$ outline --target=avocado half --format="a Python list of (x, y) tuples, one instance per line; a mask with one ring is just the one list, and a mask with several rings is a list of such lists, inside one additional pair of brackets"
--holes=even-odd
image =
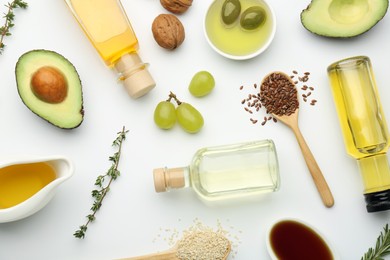
[(306, 29), (315, 34), (328, 37), (334, 37), (343, 38), (356, 36), (368, 31), (384, 17), (387, 11), (389, 3), (389, 0), (312, 0), (308, 7), (301, 12), (301, 22)]
[(82, 123), (84, 115), (82, 88), (81, 82), (78, 74), (73, 64), (64, 57), (56, 52), (47, 50), (33, 50), (23, 54), (17, 61), (15, 70), (17, 87), (19, 95), (25, 105), (35, 114), (56, 126), (65, 129), (72, 129), (77, 127)]

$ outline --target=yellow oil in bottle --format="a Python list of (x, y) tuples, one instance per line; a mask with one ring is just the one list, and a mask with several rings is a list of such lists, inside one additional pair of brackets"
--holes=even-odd
[(220, 50), (228, 54), (236, 56), (249, 55), (262, 47), (267, 41), (271, 34), (272, 30), (273, 22), (271, 18), (271, 12), (263, 2), (258, 0), (248, 0), (240, 1), (242, 11), (252, 6), (262, 6), (266, 12), (266, 16), (267, 18), (265, 22), (259, 29), (252, 31), (245, 30), (239, 26), (239, 18), (234, 25), (228, 26), (224, 25), (221, 18), (221, 12), (223, 4), (225, 0), (215, 0), (208, 12), (206, 17), (205, 28), (211, 42)]
[[(357, 159), (368, 157), (382, 153), (386, 153), (389, 145), (387, 127), (382, 108), (377, 97), (377, 90), (371, 86), (371, 80), (366, 73), (359, 73), (362, 68), (354, 71), (354, 69), (346, 70), (341, 74), (336, 71), (330, 71), (329, 76), (332, 88), (334, 99), (338, 113), (342, 132), (344, 137), (347, 152), (353, 157)], [(383, 189), (383, 183), (390, 185), (390, 174), (384, 174), (379, 179), (377, 175), (365, 174), (363, 177), (367, 192), (375, 192)], [(373, 172), (377, 166), (376, 164), (370, 164), (364, 168), (368, 172)], [(365, 89), (358, 86), (367, 86)], [(352, 87), (344, 87), (348, 85)]]
[(341, 126), (345, 140), (347, 152), (354, 157), (359, 158), (382, 151), (386, 152), (389, 144), (387, 137), (388, 133), (387, 126), (381, 104), (379, 102), (378, 95), (374, 80), (370, 74), (360, 72), (364, 69), (364, 65), (358, 65), (358, 69), (345, 69), (342, 73), (338, 73), (337, 69), (329, 71), (329, 76), (336, 106), (340, 119)]
[(26, 200), (31, 197), (48, 184), (54, 180), (55, 180), (56, 176), (54, 169), (49, 164), (41, 162), (34, 163), (11, 165), (0, 169), (0, 209), (4, 209), (12, 207)]
[(123, 84), (129, 95), (135, 99), (144, 95), (157, 85), (147, 69), (148, 64), (143, 62), (138, 54), (139, 45), (137, 38), (122, 6), (120, 0), (65, 0), (74, 17), (106, 64), (108, 67), (114, 67), (119, 74), (118, 78)]
[(390, 170), (386, 153), (389, 147), (389, 134), (387, 125), (376, 85), (371, 63), (368, 57), (363, 56), (359, 56), (342, 60), (332, 64), (328, 68), (328, 74), (336, 108), (338, 115), (346, 149), (348, 154), (357, 159), (359, 168), (362, 175), (368, 211), (374, 211), (386, 209), (390, 209)]
[[(135, 52), (138, 48), (138, 41), (134, 32), (128, 21), (126, 16), (123, 15), (122, 7), (118, 0), (66, 0), (72, 11), (78, 18), (81, 27), (83, 28), (89, 39), (108, 66), (113, 66), (118, 59), (125, 54)], [(91, 9), (93, 6), (93, 12)]]

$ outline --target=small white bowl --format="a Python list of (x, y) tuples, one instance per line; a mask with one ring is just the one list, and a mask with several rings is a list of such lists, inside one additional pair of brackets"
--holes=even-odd
[(52, 199), (56, 192), (58, 186), (71, 177), (74, 172), (74, 167), (72, 162), (68, 158), (61, 156), (18, 156), (20, 157), (0, 160), (0, 168), (15, 165), (29, 164), (43, 162), (51, 166), (53, 169), (56, 175), (55, 179), (29, 198), (14, 206), (8, 208), (0, 209), (0, 223), (11, 222), (25, 218), (35, 213), (41, 209)]
[[(208, 18), (209, 12), (212, 7), (216, 2), (225, 0), (213, 0), (207, 10), (204, 20), (203, 28), (205, 37), (208, 43), (212, 48), (215, 51), (221, 55), (227, 58), (235, 60), (245, 60), (253, 58), (264, 52), (270, 45), (274, 38), (276, 30), (276, 17), (274, 12), (271, 6), (264, 0), (257, 0), (257, 2), (263, 5), (268, 11), (269, 15), (268, 19), (271, 19), (271, 29), (269, 34), (265, 42), (261, 45), (257, 49), (250, 53), (239, 55), (241, 54), (236, 54), (228, 53), (224, 51), (213, 43), (209, 36), (209, 32), (208, 31), (206, 22)], [(241, 9), (241, 13), (245, 10)], [(240, 0), (244, 2), (246, 0)], [(238, 24), (234, 26), (239, 26)]]
[(275, 252), (273, 246), (272, 248), (271, 236), (272, 232), (277, 225), (284, 222), (295, 222), (299, 224), (304, 226), (305, 228), (310, 230), (313, 234), (314, 233), (325, 243), (329, 250), (333, 258), (331, 259), (335, 260), (339, 260), (340, 259), (336, 253), (335, 249), (332, 245), (319, 230), (314, 227), (306, 222), (295, 218), (285, 218), (276, 221), (272, 223), (267, 232), (266, 244), (268, 252), (272, 260), (279, 260), (279, 259)]

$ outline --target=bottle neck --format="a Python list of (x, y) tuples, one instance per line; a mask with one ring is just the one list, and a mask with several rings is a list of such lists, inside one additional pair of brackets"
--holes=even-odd
[(390, 170), (387, 156), (384, 152), (384, 154), (380, 154), (373, 156), (363, 158), (358, 160), (359, 169), (363, 178), (364, 186), (365, 190), (364, 193), (369, 193), (381, 191), (390, 188)]
[(147, 69), (148, 64), (143, 62), (137, 53), (135, 52), (124, 54), (115, 64), (115, 68), (119, 74), (119, 80), (121, 80), (128, 93), (131, 97), (136, 98), (140, 97), (144, 95), (154, 88), (156, 84), (152, 77)]
[(367, 212), (373, 212), (385, 210), (390, 210), (390, 170), (388, 160), (386, 154), (380, 154), (374, 156), (363, 158), (358, 161), (359, 168), (362, 175), (365, 189), (364, 194), (366, 201)]
[(156, 192), (165, 192), (174, 189), (184, 188), (189, 187), (190, 184), (189, 167), (167, 168), (166, 166), (165, 168), (161, 168), (155, 169), (153, 173), (154, 175), (154, 180), (155, 188)]

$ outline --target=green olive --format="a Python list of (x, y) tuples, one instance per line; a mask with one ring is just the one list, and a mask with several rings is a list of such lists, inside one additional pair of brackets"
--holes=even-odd
[(221, 14), (222, 21), (227, 25), (231, 25), (232, 24), (236, 21), (239, 16), (241, 12), (241, 4), (239, 0), (225, 0), (222, 7)]
[(243, 29), (249, 30), (253, 30), (257, 28), (261, 25), (266, 21), (266, 12), (262, 7), (258, 6), (252, 6), (247, 9), (242, 13), (240, 21), (240, 24)]

